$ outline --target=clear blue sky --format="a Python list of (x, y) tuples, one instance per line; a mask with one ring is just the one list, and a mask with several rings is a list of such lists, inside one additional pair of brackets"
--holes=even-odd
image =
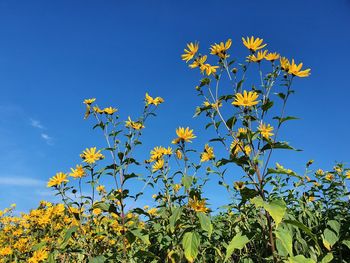
[[(16, 201), (20, 212), (34, 207), (40, 199), (52, 199), (51, 193), (46, 187), (46, 180), (60, 170), (66, 171), (78, 162), (81, 150), (98, 142), (96, 132), (91, 131), (90, 124), (82, 119), (84, 113), (83, 98), (94, 97), (103, 105), (114, 105), (119, 108), (122, 117), (129, 115), (136, 117), (141, 110), (145, 92), (163, 97), (166, 103), (160, 107), (158, 118), (150, 121), (143, 137), (145, 143), (142, 149), (146, 154), (153, 145), (168, 145), (174, 135), (174, 129), (180, 125), (193, 127), (199, 137), (193, 146), (200, 149), (208, 138), (202, 133), (204, 122), (202, 118), (192, 119), (195, 106), (201, 103), (197, 97), (194, 88), (199, 78), (198, 72), (190, 71), (180, 57), (186, 42), (198, 40), (204, 49), (214, 42), (233, 38), (232, 53), (243, 59), (245, 51), (241, 44), (241, 36), (254, 35), (264, 38), (270, 48), (288, 57), (293, 57), (312, 68), (311, 78), (295, 81), (297, 93), (288, 106), (289, 115), (301, 116), (302, 120), (289, 123), (281, 134), (283, 138), (304, 151), (300, 153), (280, 153), (280, 163), (300, 170), (308, 159), (315, 159), (315, 167), (331, 168), (335, 160), (349, 162), (349, 82), (350, 0), (268, 1), (74, 1), (24, 1), (0, 0), (0, 86), (1, 90), (0, 115), (0, 210)], [(217, 189), (208, 194), (214, 203)]]

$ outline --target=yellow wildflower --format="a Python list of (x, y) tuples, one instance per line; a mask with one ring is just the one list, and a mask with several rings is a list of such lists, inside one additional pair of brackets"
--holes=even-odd
[(118, 109), (111, 107), (107, 107), (109, 108), (105, 108), (103, 109), (104, 113), (109, 114), (107, 115), (111, 115), (114, 114), (117, 110)]
[(257, 38), (255, 40), (253, 36), (250, 37), (252, 38), (247, 37), (246, 39), (242, 37), (242, 39), (244, 46), (246, 46), (250, 51), (255, 52), (255, 51), (263, 48), (268, 44), (261, 44), (263, 43), (263, 39)]
[(182, 153), (179, 149), (177, 150), (176, 151), (176, 157), (180, 160), (181, 160), (183, 156), (182, 157)]
[(240, 137), (238, 136), (243, 135), (247, 133), (247, 128), (239, 128), (237, 132), (237, 137)]
[(144, 128), (144, 125), (143, 124), (139, 122), (135, 122), (130, 119), (130, 117), (128, 117), (128, 121), (124, 122), (126, 123), (125, 126), (129, 128), (131, 128), (135, 130), (140, 130)]
[(342, 168), (339, 166), (334, 166), (333, 168), (339, 175), (342, 171)]
[(201, 160), (199, 161), (204, 162), (215, 159), (215, 157), (214, 152), (212, 147), (211, 147), (207, 144), (206, 143), (204, 150), (205, 151), (201, 153)]
[(74, 178), (81, 178), (85, 175), (85, 171), (82, 166), (83, 165), (76, 165), (76, 169), (71, 168), (71, 171), (70, 176)]
[(152, 168), (152, 172), (156, 172), (162, 169), (163, 169), (164, 165), (164, 159), (160, 159), (158, 160), (153, 164)]
[(164, 102), (163, 98), (159, 97), (154, 98), (152, 97), (147, 93), (146, 92), (145, 98), (146, 106), (153, 104), (153, 105), (157, 106), (162, 103)]
[(184, 49), (184, 51), (185, 53), (180, 56), (183, 58), (181, 59), (186, 61), (186, 63), (192, 59), (193, 59), (193, 58), (198, 51), (199, 47), (199, 45), (198, 43), (194, 43), (190, 42), (192, 43), (187, 44), (187, 48), (189, 49)]
[(234, 183), (234, 185), (235, 189), (240, 191), (241, 190), (245, 188), (245, 186), (244, 182), (240, 181), (238, 181)]
[(216, 55), (223, 59), (227, 58), (230, 56), (225, 52), (231, 47), (232, 41), (233, 40), (229, 39), (225, 42), (227, 43), (220, 42), (220, 44), (217, 44), (211, 45), (211, 49), (210, 47), (211, 53), (209, 54)]
[(272, 132), (274, 129), (270, 124), (265, 124), (261, 123), (258, 128), (258, 130), (264, 138), (268, 139), (269, 138), (274, 135)]
[(10, 246), (6, 246), (2, 248), (0, 248), (0, 254), (1, 256), (5, 256), (12, 255), (13, 253), (13, 251)]
[(272, 53), (269, 53), (265, 55), (265, 59), (272, 62), (280, 58), (280, 55), (276, 52)]
[(335, 180), (333, 179), (335, 178), (333, 174), (329, 173), (328, 172), (325, 176), (325, 179), (329, 181)]
[(283, 70), (287, 72), (289, 71), (290, 63), (288, 59), (284, 57), (281, 57), (280, 60), (280, 65), (282, 69)]
[(157, 214), (158, 209), (156, 208), (152, 208), (147, 211), (148, 213), (149, 214), (153, 216)]
[(322, 169), (318, 169), (315, 173), (316, 175), (320, 176), (324, 175), (324, 171)]
[(253, 54), (248, 56), (247, 59), (249, 61), (259, 63), (265, 58), (267, 51), (268, 50), (263, 50), (265, 51), (258, 51), (255, 56), (255, 53), (253, 56)]
[(175, 193), (179, 191), (181, 188), (182, 187), (181, 184), (175, 184), (174, 186), (173, 184), (173, 188), (175, 192)]
[(153, 194), (152, 197), (153, 199), (157, 198), (157, 194)]
[(315, 196), (309, 196), (308, 199), (309, 202), (311, 202), (315, 201)]
[(99, 208), (94, 208), (92, 211), (93, 214), (97, 216), (101, 214), (102, 212), (103, 211)]
[(98, 106), (94, 106), (93, 109), (95, 112), (100, 114), (104, 113), (104, 110), (100, 109)]
[(259, 101), (257, 101), (258, 96), (259, 96), (257, 92), (251, 91), (247, 92), (245, 89), (242, 95), (241, 93), (236, 93), (235, 97), (235, 101), (231, 103), (237, 106), (250, 107), (258, 104)]
[(49, 179), (49, 182), (47, 183), (47, 187), (51, 187), (61, 185), (59, 184), (65, 183), (69, 181), (67, 178), (66, 174), (61, 172), (57, 173), (56, 175)]
[(350, 170), (348, 170), (348, 172), (347, 170), (345, 174), (347, 179), (350, 179)]
[(196, 196), (194, 196), (194, 197), (190, 199), (188, 204), (190, 208), (194, 210), (196, 212), (202, 212), (206, 213), (209, 209), (206, 207), (205, 200), (198, 200)]
[(100, 185), (96, 187), (96, 190), (101, 193), (105, 193), (106, 192), (105, 187), (104, 185)]
[(204, 73), (204, 70), (207, 75), (208, 76), (212, 74), (215, 74), (217, 70), (218, 67), (219, 69), (219, 66), (213, 66), (209, 64), (202, 64), (200, 67), (201, 73)]
[(207, 60), (207, 56), (205, 54), (204, 56), (200, 56), (195, 59), (192, 63), (192, 64), (189, 65), (189, 67), (193, 69), (193, 68), (202, 67), (200, 66), (204, 65), (205, 61)]
[(197, 137), (193, 134), (193, 130), (190, 130), (188, 126), (186, 129), (183, 127), (178, 127), (180, 128), (176, 129), (176, 133), (178, 137), (171, 142), (174, 144), (176, 144), (180, 142), (193, 142), (190, 140), (196, 138)]
[(83, 102), (84, 104), (89, 105), (93, 103), (96, 99), (97, 98), (93, 98), (89, 99), (85, 99)]
[(303, 63), (300, 63), (298, 66), (294, 61), (294, 59), (292, 59), (292, 62), (289, 67), (288, 73), (298, 77), (308, 77), (310, 74), (310, 70), (312, 69), (301, 70), (303, 65)]
[(91, 147), (93, 148), (86, 148), (86, 149), (80, 156), (83, 160), (85, 162), (89, 164), (94, 164), (95, 162), (104, 158), (104, 155), (100, 153), (102, 152), (100, 150), (96, 151), (96, 147)]

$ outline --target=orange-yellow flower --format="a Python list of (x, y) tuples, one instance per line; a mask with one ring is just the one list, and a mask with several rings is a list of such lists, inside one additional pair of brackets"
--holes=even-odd
[(47, 187), (51, 187), (60, 185), (60, 184), (68, 182), (67, 175), (64, 173), (60, 172), (56, 174), (56, 175), (49, 179), (49, 182), (47, 183)]
[(254, 52), (265, 47), (268, 44), (261, 44), (263, 43), (263, 39), (257, 38), (255, 40), (253, 36), (250, 37), (252, 38), (247, 37), (246, 39), (242, 37), (242, 39), (244, 46), (246, 46), (250, 51)]
[(206, 213), (209, 209), (206, 207), (205, 200), (198, 200), (198, 199), (195, 195), (194, 197), (190, 199), (188, 204), (190, 208), (194, 210), (196, 212), (202, 212)]
[(289, 67), (288, 73), (298, 77), (308, 77), (310, 74), (311, 69), (301, 70), (302, 69), (303, 63), (300, 63), (299, 65), (294, 62), (294, 59), (292, 59), (292, 62)]
[(241, 190), (245, 188), (245, 186), (244, 182), (240, 181), (238, 181), (234, 183), (234, 185), (235, 189), (240, 191)]
[(147, 93), (146, 92), (145, 98), (146, 106), (153, 104), (153, 105), (157, 106), (162, 103), (164, 102), (163, 98), (159, 97), (154, 98), (152, 97)]
[(276, 52), (272, 53), (269, 53), (265, 55), (265, 59), (272, 62), (280, 58), (280, 55)]
[(290, 65), (290, 64), (289, 60), (285, 57), (281, 57), (280, 60), (280, 65), (282, 69), (283, 70), (287, 72), (288, 72)]
[(164, 165), (164, 159), (160, 159), (158, 160), (153, 164), (152, 168), (152, 172), (156, 172), (162, 169), (163, 169)]
[(82, 178), (85, 174), (85, 172), (82, 166), (83, 165), (76, 165), (76, 169), (71, 168), (71, 171), (70, 176), (74, 178)]
[(272, 132), (274, 129), (270, 124), (267, 124), (261, 123), (258, 128), (258, 130), (264, 138), (268, 139), (269, 138), (274, 135)]
[(179, 143), (180, 141), (185, 142), (192, 142), (191, 140), (197, 137), (193, 134), (193, 130), (189, 130), (191, 129), (188, 127), (186, 129), (183, 127), (178, 127), (180, 128), (176, 129), (176, 133), (178, 137), (173, 140), (172, 143), (175, 144)]
[(236, 93), (234, 102), (232, 102), (233, 105), (245, 107), (250, 107), (258, 104), (259, 101), (257, 100), (258, 96), (259, 96), (257, 92), (251, 91), (248, 92), (244, 90), (243, 94), (239, 93)]
[(187, 48), (189, 49), (184, 49), (184, 51), (185, 53), (180, 56), (183, 58), (181, 59), (186, 61), (186, 63), (192, 59), (193, 59), (193, 58), (198, 51), (199, 47), (199, 45), (198, 43), (194, 43), (190, 42), (192, 43), (187, 44)]
[(93, 103), (96, 99), (97, 98), (92, 98), (90, 99), (86, 99), (82, 102), (85, 104), (89, 105)]
[(144, 128), (145, 126), (140, 122), (136, 121), (136, 122), (131, 120), (129, 116), (127, 121), (125, 121), (125, 125), (126, 127), (131, 128), (135, 130), (140, 130)]
[(219, 69), (219, 66), (213, 66), (209, 64), (202, 64), (200, 67), (201, 73), (204, 73), (204, 71), (207, 75), (208, 76), (212, 74), (215, 74), (217, 70), (218, 67)]
[(248, 56), (247, 59), (249, 61), (259, 63), (265, 58), (267, 51), (268, 50), (263, 50), (265, 51), (259, 51), (255, 54), (253, 56), (253, 54)]
[(83, 160), (85, 162), (89, 164), (93, 164), (97, 161), (104, 158), (104, 155), (100, 153), (102, 152), (100, 150), (96, 151), (96, 147), (91, 147), (93, 148), (86, 148), (86, 149), (80, 156)]
[(192, 63), (192, 64), (189, 65), (189, 67), (193, 69), (194, 68), (201, 67), (206, 61), (207, 57), (205, 54), (204, 56), (200, 56), (195, 59)]
[(233, 40), (229, 39), (226, 42), (226, 43), (221, 42), (218, 44), (211, 45), (211, 49), (210, 47), (211, 53), (209, 54), (216, 55), (223, 59), (227, 58), (230, 56), (225, 52), (231, 47), (232, 41)]
[(335, 178), (333, 174), (329, 173), (328, 172), (325, 176), (325, 179), (329, 181), (335, 180), (333, 179)]
[(214, 152), (212, 147), (211, 147), (207, 144), (206, 143), (204, 150), (201, 154), (201, 160), (199, 161), (204, 162), (209, 161), (215, 159), (215, 157)]
[(105, 108), (103, 109), (104, 113), (109, 114), (107, 115), (111, 115), (117, 111), (117, 109), (112, 107), (107, 107), (109, 108)]

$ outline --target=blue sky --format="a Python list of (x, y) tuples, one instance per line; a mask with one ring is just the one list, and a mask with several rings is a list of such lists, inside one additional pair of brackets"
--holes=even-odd
[[(195, 106), (201, 103), (193, 89), (200, 77), (198, 72), (190, 71), (179, 57), (186, 43), (197, 40), (203, 48), (208, 48), (210, 44), (232, 38), (233, 42), (231, 53), (242, 59), (247, 54), (240, 41), (241, 36), (254, 35), (264, 38), (271, 48), (312, 68), (311, 78), (296, 81), (294, 88), (298, 91), (288, 105), (290, 115), (301, 116), (301, 120), (289, 123), (281, 134), (282, 138), (303, 149), (301, 153), (278, 153), (279, 161), (287, 166), (300, 170), (308, 159), (315, 159), (315, 167), (331, 168), (335, 161), (349, 162), (349, 142), (347, 136), (350, 125), (348, 99), (350, 95), (349, 78), (350, 9), (350, 0), (324, 1), (315, 0), (303, 1), (187, 1), (22, 1), (0, 0), (0, 85), (1, 89), (0, 112), (0, 210), (15, 202), (21, 212), (33, 207), (42, 199), (52, 199), (52, 193), (46, 187), (46, 181), (59, 170), (67, 171), (79, 161), (79, 153), (85, 148), (100, 143), (95, 132), (91, 130), (90, 123), (83, 120), (84, 109), (82, 99), (95, 96), (102, 105), (118, 107), (123, 119), (130, 115), (136, 117), (142, 109), (144, 95), (147, 90), (151, 95), (162, 96), (166, 101), (158, 111), (158, 117), (149, 123), (143, 138), (144, 144), (142, 150), (146, 155), (153, 145), (168, 145), (174, 136), (175, 128), (180, 125), (194, 127), (198, 137), (193, 146), (201, 149), (208, 138), (203, 132), (204, 118), (192, 119)], [(207, 196), (215, 199), (217, 189), (213, 187)]]

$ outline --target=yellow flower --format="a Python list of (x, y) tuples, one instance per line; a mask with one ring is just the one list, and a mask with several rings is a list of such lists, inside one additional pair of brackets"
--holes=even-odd
[(314, 186), (318, 187), (322, 185), (321, 184), (317, 182), (313, 182)]
[(247, 133), (247, 129), (245, 128), (239, 128), (237, 132), (237, 137), (240, 137), (238, 136), (243, 135)]
[(222, 107), (222, 101), (220, 100), (217, 101), (213, 103), (208, 102), (210, 101), (204, 101), (203, 104), (205, 107), (211, 107), (209, 108), (219, 109), (217, 108)]
[(96, 190), (101, 193), (106, 193), (105, 186), (104, 185), (100, 185), (96, 187)]
[(100, 114), (104, 113), (104, 110), (100, 109), (98, 106), (94, 106), (93, 109), (95, 112)]
[(57, 173), (56, 175), (49, 179), (49, 182), (47, 183), (47, 187), (51, 187), (60, 185), (60, 184), (68, 182), (68, 180), (66, 174), (65, 174), (61, 172)]
[(148, 213), (149, 214), (153, 216), (156, 215), (158, 210), (156, 209), (158, 208), (152, 208), (147, 211)]
[(192, 63), (192, 64), (189, 65), (189, 67), (193, 69), (193, 68), (202, 67), (200, 66), (204, 65), (205, 61), (206, 61), (207, 57), (205, 54), (204, 56), (200, 56), (195, 59)]
[(280, 58), (280, 55), (276, 52), (272, 53), (269, 53), (265, 55), (265, 59), (272, 62)]
[(152, 97), (147, 93), (146, 92), (145, 98), (146, 106), (153, 104), (153, 105), (157, 106), (162, 103), (164, 102), (163, 98), (159, 97), (154, 98)]
[(193, 130), (190, 130), (188, 126), (186, 129), (183, 127), (178, 127), (180, 128), (176, 129), (176, 133), (178, 137), (171, 142), (174, 144), (176, 144), (180, 142), (193, 142), (190, 140), (196, 138), (197, 137), (193, 134)]
[(99, 208), (94, 208), (92, 212), (93, 214), (97, 216), (101, 214), (102, 212), (103, 211)]
[(348, 172), (347, 170), (345, 174), (347, 179), (350, 179), (350, 170), (348, 170)]
[(248, 61), (260, 63), (265, 57), (267, 52), (267, 50), (263, 50), (265, 51), (259, 51), (255, 54), (257, 55), (249, 55), (247, 58)]
[(334, 166), (333, 168), (339, 175), (342, 171), (342, 168), (339, 166)]
[(309, 196), (308, 199), (309, 202), (311, 202), (315, 201), (315, 196)]
[(288, 72), (290, 65), (290, 63), (288, 59), (284, 57), (281, 57), (280, 60), (280, 65), (282, 69), (283, 70)]
[(255, 52), (255, 51), (263, 48), (267, 45), (265, 44), (261, 44), (263, 43), (263, 39), (258, 38), (254, 39), (253, 35), (249, 40), (249, 38), (248, 36), (245, 40), (242, 36), (242, 40), (245, 47), (246, 46), (250, 51)]
[(240, 191), (241, 190), (245, 188), (245, 186), (244, 182), (240, 181), (238, 181), (234, 183), (234, 185), (235, 189)]
[(244, 151), (246, 155), (250, 155), (251, 151), (251, 149), (249, 145), (245, 145), (244, 150)]
[(186, 64), (189, 60), (193, 59), (193, 58), (198, 51), (199, 47), (199, 45), (198, 43), (194, 43), (190, 42), (192, 43), (187, 44), (187, 48), (189, 49), (184, 49), (184, 51), (185, 53), (180, 56), (183, 58), (181, 59), (186, 61)]
[(274, 129), (270, 124), (265, 124), (261, 123), (258, 128), (258, 130), (264, 138), (268, 139), (269, 138), (274, 135), (272, 132)]
[(89, 99), (85, 99), (83, 102), (84, 104), (89, 105), (93, 103), (96, 99), (97, 98), (93, 98)]
[(83, 165), (76, 165), (76, 169), (71, 168), (71, 171), (70, 176), (74, 178), (81, 178), (85, 175), (85, 171), (82, 166)]
[(210, 47), (211, 53), (209, 54), (216, 55), (223, 59), (227, 58), (230, 56), (225, 52), (231, 47), (232, 41), (233, 40), (229, 39), (225, 42), (227, 43), (220, 42), (220, 44), (217, 44), (211, 45), (211, 49)]
[(91, 147), (90, 149), (88, 148), (84, 151), (83, 152), (80, 156), (83, 160), (85, 162), (89, 164), (94, 164), (95, 162), (104, 158), (104, 155), (100, 153), (102, 152), (100, 150), (96, 151), (96, 147)]
[(129, 128), (131, 128), (135, 130), (140, 130), (144, 128), (144, 125), (143, 124), (139, 122), (135, 122), (130, 119), (130, 117), (128, 117), (128, 121), (124, 122), (126, 123), (125, 126)]
[(165, 155), (171, 155), (172, 153), (172, 149), (171, 147), (165, 148), (161, 146), (157, 146), (150, 152), (151, 156), (149, 162), (152, 162), (156, 160), (160, 159)]
[(315, 173), (316, 175), (320, 176), (324, 175), (324, 171), (322, 169), (318, 169)]
[(235, 101), (231, 103), (237, 106), (250, 107), (258, 104), (259, 101), (257, 101), (258, 96), (259, 96), (257, 92), (251, 91), (248, 92), (244, 90), (243, 94), (239, 93), (236, 93), (235, 97)]
[(182, 187), (181, 184), (175, 184), (174, 186), (173, 184), (173, 188), (175, 192), (175, 193), (179, 191), (181, 188)]
[(157, 194), (153, 194), (152, 197), (153, 199), (157, 198)]
[(215, 157), (214, 152), (212, 147), (211, 147), (207, 144), (206, 143), (204, 150), (205, 151), (201, 153), (201, 160), (199, 161), (204, 162), (215, 159)]
[(103, 109), (104, 113), (108, 114), (109, 115), (115, 114), (114, 113), (118, 110), (116, 108), (108, 107), (109, 108), (105, 108)]
[(215, 74), (217, 70), (218, 67), (219, 69), (219, 66), (213, 66), (209, 64), (202, 64), (200, 67), (201, 73), (204, 73), (204, 70), (207, 75), (208, 76), (212, 74)]
[(181, 160), (183, 156), (182, 157), (182, 153), (179, 149), (177, 150), (176, 151), (176, 157), (180, 160)]
[(152, 167), (152, 171), (153, 173), (158, 171), (162, 169), (163, 169), (164, 165), (164, 159), (160, 159), (158, 160), (154, 163)]
[(5, 256), (12, 255), (13, 253), (13, 251), (10, 246), (5, 246), (7, 247), (0, 248), (0, 254), (1, 256)]
[(294, 61), (294, 59), (292, 59), (292, 62), (289, 67), (288, 73), (298, 77), (308, 77), (310, 74), (310, 70), (312, 69), (301, 70), (303, 65), (303, 63), (300, 63), (298, 66)]
[(190, 208), (191, 208), (196, 212), (202, 212), (206, 213), (209, 209), (205, 206), (206, 204), (205, 205), (205, 200), (198, 200), (196, 196), (195, 196), (191, 199), (190, 199), (188, 204)]
[[(249, 145), (246, 145), (244, 146), (242, 141), (240, 141), (237, 139), (236, 139), (231, 143), (230, 148), (230, 149), (233, 155), (237, 155), (240, 152), (242, 152), (247, 155), (250, 155), (251, 151), (251, 149)], [(243, 148), (243, 152), (242, 150)]]
[(335, 180), (333, 179), (335, 178), (333, 174), (329, 173), (328, 172), (325, 176), (325, 179), (329, 181)]
[(33, 256), (30, 258), (28, 262), (31, 263), (35, 263), (44, 262), (48, 257), (48, 253), (46, 249), (44, 248), (41, 249), (33, 252)]

